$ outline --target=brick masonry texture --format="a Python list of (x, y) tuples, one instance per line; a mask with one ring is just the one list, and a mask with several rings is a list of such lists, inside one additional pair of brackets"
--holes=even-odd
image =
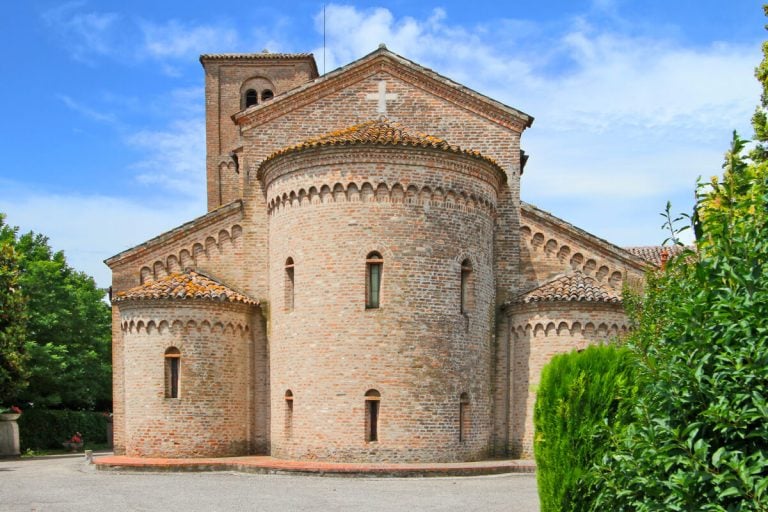
[[(654, 250), (630, 253), (520, 200), (520, 137), (533, 119), (382, 48), (320, 78), (311, 54), (206, 55), (200, 58), (205, 72), (208, 214), (106, 260), (113, 272), (113, 352), (115, 453), (143, 457), (208, 457), (252, 454), (324, 462), (461, 462), (496, 456), (531, 457), (533, 392), (543, 365), (555, 354), (610, 340), (628, 329), (620, 299), (623, 283), (640, 282), (649, 263), (639, 257)], [(366, 256), (374, 251), (382, 256), (381, 304), (366, 310)], [(181, 372), (179, 398), (166, 398), (165, 352), (178, 348)], [(378, 392), (378, 440), (367, 440), (366, 392)], [(469, 263), (465, 312), (461, 307), (462, 261)], [(258, 91), (260, 102), (245, 109), (245, 91)], [(385, 115), (377, 99), (383, 87), (387, 95)], [(275, 98), (261, 100), (263, 91), (271, 91)]]

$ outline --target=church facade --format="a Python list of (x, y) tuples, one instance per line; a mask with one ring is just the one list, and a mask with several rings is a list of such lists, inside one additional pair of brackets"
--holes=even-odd
[(198, 457), (266, 454), (289, 459), (358, 462), (444, 462), (531, 456), (534, 391), (541, 368), (554, 355), (617, 337), (629, 327), (621, 305), (622, 285), (640, 279), (661, 253), (655, 248), (622, 249), (520, 200), (520, 180), (527, 157), (520, 148), (521, 136), (534, 120), (524, 113), (478, 93), (381, 47), (359, 60), (319, 77), (312, 54), (225, 54), (201, 56), (205, 77), (208, 213), (106, 260), (112, 272), (115, 453), (151, 457)]

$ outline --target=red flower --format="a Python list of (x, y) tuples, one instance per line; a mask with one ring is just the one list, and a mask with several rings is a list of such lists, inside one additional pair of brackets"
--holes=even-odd
[(16, 414), (21, 414), (22, 412), (22, 410), (18, 407), (14, 405), (15, 406), (11, 406), (11, 411)]

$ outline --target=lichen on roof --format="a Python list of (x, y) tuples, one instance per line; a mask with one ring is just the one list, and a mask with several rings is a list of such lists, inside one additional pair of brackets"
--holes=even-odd
[(279, 156), (313, 148), (328, 146), (374, 145), (391, 146), (400, 146), (422, 148), (433, 148), (457, 154), (462, 154), (485, 161), (499, 168), (498, 162), (473, 149), (465, 149), (449, 143), (443, 139), (435, 136), (421, 133), (410, 133), (398, 123), (383, 118), (368, 121), (321, 135), (276, 151), (264, 160), (263, 164)]
[(172, 273), (157, 280), (151, 281), (125, 291), (118, 292), (111, 301), (117, 303), (126, 301), (141, 300), (186, 299), (198, 299), (257, 305), (258, 301), (254, 300), (242, 293), (233, 290), (212, 278), (193, 270)]
[(614, 289), (603, 285), (593, 278), (580, 271), (575, 271), (569, 274), (556, 277), (532, 290), (522, 294), (511, 302), (516, 303), (524, 303), (566, 301), (617, 303), (621, 303), (622, 299)]

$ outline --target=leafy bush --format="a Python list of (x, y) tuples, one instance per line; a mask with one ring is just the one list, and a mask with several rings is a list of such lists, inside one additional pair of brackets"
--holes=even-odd
[(28, 449), (38, 450), (62, 447), (62, 442), (69, 440), (75, 432), (80, 432), (85, 443), (107, 443), (107, 419), (102, 413), (87, 411), (28, 409), (18, 419), (21, 448), (22, 452)]
[(633, 374), (634, 367), (628, 350), (612, 346), (594, 346), (583, 351), (555, 356), (543, 369), (537, 395), (534, 418), (535, 432), (534, 448), (537, 467), (537, 479), (542, 512), (553, 512), (586, 510), (591, 495), (584, 480), (586, 473), (601, 457), (607, 446), (607, 425), (626, 424), (630, 417), (629, 409), (635, 390)]
[(705, 511), (768, 511), (768, 209), (768, 163), (744, 159), (745, 143), (735, 135), (722, 178), (699, 186), (697, 206), (693, 220), (697, 236), (697, 252), (688, 252), (672, 260), (666, 271), (650, 276), (644, 295), (629, 299), (635, 305), (630, 311), (636, 327), (629, 344), (639, 357), (642, 383), (636, 406), (637, 421), (631, 427), (617, 434), (615, 452), (606, 455), (597, 469), (595, 484), (600, 490), (593, 505), (593, 510), (636, 511), (688, 510)]

